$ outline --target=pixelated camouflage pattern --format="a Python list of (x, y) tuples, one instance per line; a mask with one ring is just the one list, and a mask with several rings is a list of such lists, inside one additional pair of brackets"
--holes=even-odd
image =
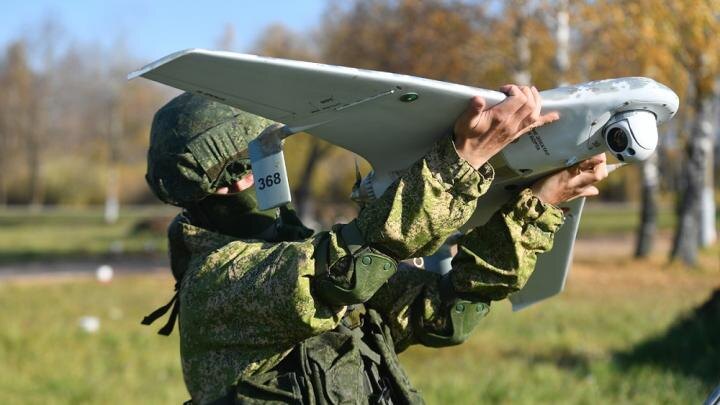
[[(455, 294), (476, 302), (488, 302), (506, 298), (509, 294), (523, 288), (534, 268), (537, 255), (551, 249), (554, 234), (563, 223), (562, 211), (554, 206), (540, 202), (529, 190), (524, 190), (517, 198), (505, 204), (485, 225), (477, 227), (461, 237), (450, 275)], [(448, 297), (441, 295), (440, 274), (419, 270), (402, 262), (396, 274), (375, 295), (367, 304), (380, 312), (391, 330), (398, 353), (418, 341), (418, 335), (414, 329), (419, 323), (435, 334), (447, 334), (452, 326), (447, 315)], [(422, 317), (422, 322), (413, 321), (414, 316)]]
[[(180, 326), (182, 367), (187, 387), (195, 403), (204, 403), (222, 397), (239, 376), (255, 375), (271, 369), (299, 342), (335, 328), (345, 313), (345, 308), (332, 308), (313, 296), (310, 280), (315, 276), (314, 251), (324, 232), (306, 240), (271, 243), (258, 240), (242, 240), (208, 231), (181, 220), (174, 225), (181, 238), (171, 237), (171, 257), (174, 263), (188, 263), (180, 285)], [(493, 176), (492, 168), (487, 165), (476, 171), (458, 156), (449, 138), (443, 140), (424, 158), (405, 172), (381, 198), (369, 204), (358, 216), (358, 225), (371, 246), (399, 259), (431, 253), (454, 231), (467, 221), (475, 208), (475, 200), (488, 188)], [(413, 316), (422, 316), (431, 328), (440, 327), (444, 323), (437, 285), (440, 276), (408, 266), (401, 266), (399, 271), (365, 304), (383, 318), (398, 352), (415, 342)], [(536, 213), (519, 210), (503, 214), (505, 228), (489, 228), (489, 233), (504, 232), (515, 235), (508, 227), (524, 227), (529, 220), (521, 215)], [(330, 231), (330, 262), (340, 263), (348, 253), (339, 242), (336, 231)], [(524, 243), (498, 245), (495, 249), (525, 249)], [(176, 259), (176, 254), (188, 256), (183, 260)], [(461, 271), (471, 272), (467, 264)], [(480, 266), (475, 272), (485, 272)], [(514, 256), (525, 256), (523, 251)]]
[(471, 294), (481, 300), (497, 300), (502, 299), (523, 287), (532, 273), (539, 254), (551, 249), (554, 235), (564, 221), (563, 212), (556, 207), (543, 203), (533, 195), (530, 189), (524, 189), (516, 201), (512, 201), (506, 204), (483, 226), (473, 229), (460, 239), (457, 254), (453, 259), (451, 280), (456, 291)]
[(222, 395), (240, 374), (250, 374), (268, 369), (274, 365), (297, 343), (309, 337), (335, 328), (345, 310), (336, 310), (314, 300), (310, 287), (310, 278), (315, 274), (312, 257), (315, 239), (298, 242), (268, 243), (263, 241), (239, 240), (182, 223), (184, 244), (190, 251), (191, 258), (180, 287), (180, 310), (179, 317), (182, 363), (186, 384), (194, 400), (203, 403)]
[[(184, 252), (190, 256), (180, 287), (180, 326), (182, 363), (186, 383), (193, 399), (202, 403), (221, 396), (240, 374), (248, 375), (271, 368), (298, 342), (336, 327), (345, 310), (328, 307), (313, 297), (309, 283), (315, 269), (312, 255), (321, 235), (302, 241), (275, 243), (237, 239), (215, 233), (181, 222), (182, 246), (171, 246), (172, 254)], [(406, 171), (382, 198), (370, 204), (358, 217), (360, 230), (372, 245), (401, 258), (430, 251), (467, 220), (475, 207), (474, 200), (487, 189), (492, 178), (492, 168), (484, 167), (485, 178), (457, 156), (451, 141), (448, 137), (415, 165)], [(339, 244), (336, 233), (331, 231), (329, 255), (335, 262), (348, 254)]]
[(248, 163), (246, 153), (247, 143), (273, 122), (265, 119), (191, 93), (184, 93), (169, 102), (156, 113), (152, 123), (146, 180), (151, 189), (158, 198), (167, 203), (179, 206), (185, 206), (206, 196), (215, 190), (219, 183), (228, 181), (242, 174), (250, 166), (244, 165), (231, 165), (234, 161), (244, 160)]
[[(431, 299), (436, 301), (437, 306), (431, 309), (439, 310), (442, 305), (438, 287), (441, 276), (437, 273), (421, 270), (405, 263), (400, 263), (398, 270), (392, 278), (367, 302), (366, 306), (373, 308), (381, 314), (390, 330), (398, 354), (412, 344), (417, 343), (417, 339), (414, 335), (416, 324), (414, 316), (423, 316), (424, 324), (437, 324), (445, 321), (440, 314), (440, 311), (423, 313), (418, 313), (419, 308), (416, 304), (418, 300), (422, 300), (421, 305), (427, 305)], [(442, 328), (432, 330), (437, 331)]]
[(447, 238), (469, 219), (477, 204), (477, 198), (488, 190), (495, 173), (489, 164), (485, 164), (477, 171), (464, 160), (459, 157), (450, 138), (446, 138), (435, 145), (425, 158), (418, 161), (376, 201), (366, 206), (358, 216), (357, 223), (368, 244), (399, 260), (412, 257), (421, 257), (434, 253)]

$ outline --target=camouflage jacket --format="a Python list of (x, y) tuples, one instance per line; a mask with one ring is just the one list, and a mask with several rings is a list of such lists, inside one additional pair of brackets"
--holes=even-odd
[[(275, 366), (301, 341), (336, 328), (347, 309), (330, 307), (313, 296), (310, 280), (316, 275), (313, 253), (321, 237), (330, 237), (329, 262), (337, 261), (347, 254), (334, 232), (317, 234), (306, 240), (271, 243), (260, 240), (241, 240), (194, 226), (181, 216), (171, 225), (169, 232), (173, 272), (182, 267), (179, 291), (179, 320), (182, 367), (187, 387), (195, 403), (206, 403), (223, 395), (239, 376), (263, 372)], [(369, 204), (358, 214), (357, 223), (367, 243), (400, 260), (432, 254), (447, 237), (467, 221), (475, 209), (477, 198), (487, 190), (495, 174), (489, 164), (475, 170), (457, 155), (451, 140), (447, 138), (441, 141), (423, 158), (406, 171), (380, 198)], [(521, 286), (533, 269), (536, 255), (552, 246), (552, 235), (562, 223), (562, 213), (556, 208), (542, 204), (526, 190), (502, 209), (484, 226), (470, 232), (454, 261), (452, 284), (458, 293), (474, 294), (482, 301), (501, 298)], [(438, 275), (407, 266), (402, 266), (366, 305), (379, 314), (390, 330), (397, 352), (417, 342), (413, 317), (422, 317), (424, 327), (442, 331), (444, 325)]]

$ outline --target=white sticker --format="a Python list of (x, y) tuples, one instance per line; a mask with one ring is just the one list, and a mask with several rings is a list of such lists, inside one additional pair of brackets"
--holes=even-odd
[(281, 147), (272, 153), (265, 155), (263, 149), (257, 140), (252, 140), (248, 146), (249, 155), (251, 161), (255, 187), (259, 208), (265, 210), (288, 204), (291, 200), (291, 196), (283, 152)]

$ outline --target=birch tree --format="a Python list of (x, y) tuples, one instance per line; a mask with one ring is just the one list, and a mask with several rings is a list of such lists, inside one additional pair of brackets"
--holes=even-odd
[[(687, 264), (696, 265), (698, 249), (704, 241), (708, 244), (715, 240), (714, 219), (714, 204), (703, 203), (704, 197), (712, 193), (712, 186), (714, 137), (713, 119), (709, 116), (713, 100), (718, 98), (718, 90), (715, 85), (720, 72), (720, 1), (714, 0), (695, 1), (685, 0), (670, 3), (669, 10), (675, 18), (671, 20), (675, 29), (674, 46), (674, 53), (678, 61), (687, 71), (691, 100), (690, 104), (694, 111), (693, 126), (685, 148), (686, 153), (682, 171), (682, 179), (678, 211), (678, 225), (675, 232), (671, 254), (671, 259), (679, 257)], [(706, 241), (702, 240), (704, 228), (707, 236)]]

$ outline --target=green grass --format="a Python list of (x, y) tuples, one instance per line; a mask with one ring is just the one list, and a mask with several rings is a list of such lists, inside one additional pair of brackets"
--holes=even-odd
[[(701, 268), (690, 271), (667, 265), (664, 256), (636, 263), (621, 257), (578, 258), (566, 292), (559, 297), (514, 315), (507, 304), (499, 303), (469, 341), (461, 346), (439, 350), (415, 347), (400, 356), (413, 381), (431, 404), (559, 403), (582, 404), (611, 403), (644, 404), (700, 403), (720, 379), (720, 317), (707, 321), (686, 317), (718, 285), (720, 246), (702, 252)], [(187, 399), (179, 364), (177, 333), (168, 338), (154, 334), (160, 326), (142, 327), (138, 320), (170, 298), (173, 284), (170, 276), (120, 276), (107, 286), (88, 279), (0, 283), (0, 404), (33, 403), (177, 403)], [(34, 213), (23, 210), (0, 211), (0, 262), (104, 257), (112, 254), (113, 247), (121, 243), (125, 256), (165, 251), (163, 232), (132, 232), (138, 223), (153, 218), (169, 218), (174, 212), (163, 208), (125, 211), (116, 225), (104, 225), (100, 210), (65, 210)], [(582, 224), (581, 236), (633, 231), (638, 216), (629, 208), (589, 206)], [(78, 326), (79, 318), (89, 314), (101, 319), (101, 330), (93, 335), (82, 332)], [(661, 229), (667, 229), (673, 219), (666, 209), (660, 218)]]
[[(88, 259), (120, 254), (129, 255), (155, 254), (165, 252), (166, 248), (165, 233), (161, 230), (150, 232), (132, 232), (137, 224), (144, 221), (155, 220), (161, 224), (167, 221), (178, 212), (176, 208), (158, 206), (153, 207), (129, 209), (121, 212), (120, 221), (111, 225), (104, 224), (101, 209), (54, 209), (36, 212), (25, 209), (0, 210), (0, 264), (31, 260), (62, 260), (72, 258), (83, 258)], [(579, 234), (583, 237), (634, 231), (638, 223), (638, 211), (628, 206), (589, 205), (585, 211), (580, 226)], [(674, 218), (669, 208), (665, 208), (660, 211), (658, 223), (661, 230), (672, 229)]]
[(24, 209), (4, 210), (0, 211), (0, 263), (17, 262), (31, 260), (60, 260), (81, 258), (86, 259), (122, 254), (129, 255), (151, 254), (166, 251), (166, 242), (164, 232), (134, 231), (137, 224), (147, 220), (168, 221), (177, 210), (160, 207), (128, 210), (122, 211), (117, 223), (109, 225), (104, 222), (101, 209), (68, 209), (33, 211)]
[[(538, 306), (513, 315), (506, 303), (495, 304), (488, 317), (465, 345), (444, 349), (413, 347), (400, 357), (414, 384), (423, 392), (429, 404), (557, 404), (595, 404), (599, 403), (656, 404), (699, 403), (720, 380), (720, 316), (690, 326), (682, 321), (718, 284), (717, 258), (709, 258), (710, 267), (694, 271), (677, 269), (653, 270), (650, 262), (615, 262), (605, 268), (579, 261), (565, 293)], [(178, 403), (187, 398), (180, 371), (177, 332), (167, 338), (154, 334), (161, 325), (140, 326), (141, 317), (170, 299), (173, 283), (169, 276), (120, 276), (107, 286), (88, 279), (56, 281), (0, 283), (0, 404), (48, 403), (53, 404), (103, 403)], [(101, 319), (101, 329), (93, 335), (82, 332), (77, 325), (81, 316), (94, 315)]]
[[(168, 299), (172, 290), (172, 284), (168, 278), (147, 276), (121, 279), (107, 286), (90, 281), (79, 281), (30, 285), (0, 285), (0, 360), (0, 403), (7, 404), (41, 403), (45, 404), (112, 403), (179, 403), (186, 399), (179, 365), (177, 333), (167, 338), (154, 335), (154, 328), (143, 327), (138, 323), (142, 316)], [(98, 334), (83, 333), (78, 326), (79, 318), (88, 315), (100, 317), (101, 325)]]
[[(640, 221), (640, 209), (628, 205), (600, 204), (589, 201), (583, 211), (582, 217), (579, 228), (579, 235), (584, 236), (591, 236), (618, 233), (627, 233), (636, 231)], [(672, 207), (668, 207), (664, 206), (659, 209), (657, 221), (657, 226), (659, 230), (672, 230), (675, 224), (675, 216)]]
[[(497, 305), (485, 323), (465, 345), (441, 351), (418, 348), (401, 357), (415, 383), (422, 388), (428, 403), (443, 404), (519, 403), (572, 404), (624, 403), (631, 404), (662, 404), (701, 403), (715, 385), (720, 383), (720, 314), (705, 323), (700, 335), (711, 347), (700, 345), (679, 350), (678, 344), (699, 333), (694, 330), (681, 330), (670, 326), (706, 295), (687, 291), (675, 295), (670, 287), (664, 291), (640, 289), (620, 295), (569, 293), (513, 316), (507, 305)], [(681, 368), (682, 360), (674, 358), (678, 352), (689, 360), (686, 369)], [(668, 328), (674, 333), (679, 336), (665, 336)], [(648, 346), (654, 346), (650, 356), (646, 354)]]

